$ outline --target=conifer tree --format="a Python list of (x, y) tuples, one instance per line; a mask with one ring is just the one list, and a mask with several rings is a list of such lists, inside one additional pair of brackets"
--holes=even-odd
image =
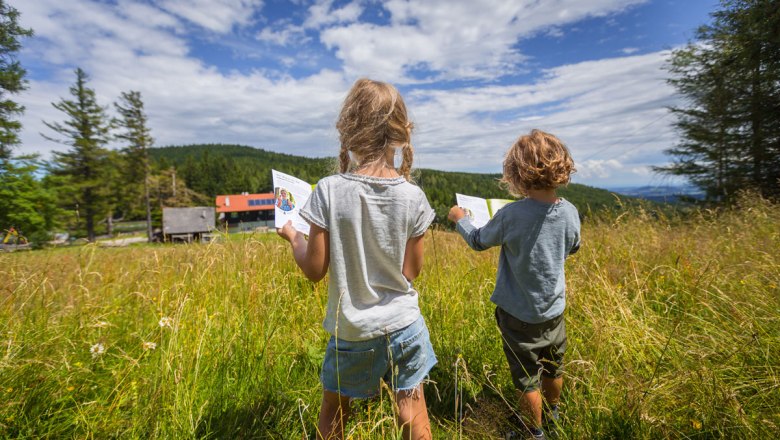
[(95, 241), (96, 221), (100, 219), (107, 213), (106, 172), (108, 168), (108, 151), (105, 147), (110, 137), (111, 123), (105, 108), (98, 105), (94, 90), (87, 87), (88, 75), (79, 67), (76, 71), (76, 84), (69, 88), (72, 99), (62, 99), (52, 105), (66, 115), (65, 122), (44, 122), (45, 125), (63, 137), (55, 138), (44, 135), (46, 139), (70, 146), (67, 152), (55, 152), (53, 173), (67, 178), (68, 186), (63, 189), (62, 200), (76, 209), (80, 217), (84, 218), (88, 241)]
[(152, 147), (154, 142), (147, 124), (147, 119), (140, 91), (122, 92), (119, 103), (115, 103), (115, 107), (119, 113), (120, 117), (118, 124), (123, 130), (116, 136), (128, 143), (124, 150), (126, 157), (126, 164), (125, 177), (130, 187), (136, 187), (142, 183), (144, 204), (147, 224), (147, 234), (150, 242), (153, 238), (149, 183), (150, 171), (150, 164), (147, 150)]
[(780, 2), (772, 0), (722, 0), (721, 9), (712, 14), (713, 23), (697, 29), (696, 40), (684, 48), (673, 52), (669, 69), (673, 76), (669, 81), (686, 100), (685, 105), (671, 109), (678, 117), (676, 125), (682, 137), (681, 142), (666, 152), (674, 157), (672, 165), (655, 168), (660, 172), (686, 177), (706, 191), (710, 199), (727, 202), (733, 199), (737, 190), (751, 188), (770, 198), (780, 199)]
[(5, 0), (0, 0), (0, 163), (8, 160), (11, 155), (11, 149), (19, 143), (18, 133), (21, 128), (21, 123), (14, 118), (23, 113), (24, 107), (10, 99), (9, 95), (17, 94), (27, 88), (25, 79), (26, 71), (15, 57), (21, 47), (20, 38), (32, 36), (32, 30), (21, 27), (18, 22), (19, 14), (17, 10), (7, 4)]
[(21, 123), (15, 119), (25, 111), (23, 107), (10, 98), (26, 89), (26, 71), (17, 60), (16, 55), (21, 47), (20, 41), (22, 37), (29, 37), (33, 34), (31, 30), (21, 27), (19, 23), (19, 12), (4, 1), (0, 0), (0, 202), (0, 234), (12, 227), (33, 244), (39, 245), (48, 240), (50, 231), (56, 226), (56, 221), (60, 213), (56, 206), (54, 194), (37, 175), (41, 165), (35, 156), (12, 157), (12, 149), (20, 143), (18, 133), (21, 128)]

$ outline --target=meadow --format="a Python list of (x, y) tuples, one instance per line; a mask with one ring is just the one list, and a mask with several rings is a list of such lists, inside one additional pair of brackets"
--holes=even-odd
[[(328, 336), (321, 327), (328, 284), (311, 284), (296, 268), (286, 244), (273, 234), (254, 234), (201, 245), (143, 245), (117, 249), (86, 246), (0, 255), (0, 438), (313, 438), (320, 397), (319, 370)], [(583, 249), (567, 261), (567, 325), (569, 338), (559, 439), (749, 439), (777, 437), (780, 424), (780, 207), (749, 196), (734, 210), (693, 212), (684, 217), (668, 217), (635, 209), (583, 222)], [(498, 251), (472, 252), (455, 233), (433, 229), (425, 236), (426, 260), (422, 276), (415, 283), (439, 361), (425, 389), (436, 439), (498, 439), (513, 408), (514, 396), (489, 297), (493, 287)], [(382, 439), (398, 437), (387, 388), (377, 399), (357, 402), (349, 431), (351, 438)]]

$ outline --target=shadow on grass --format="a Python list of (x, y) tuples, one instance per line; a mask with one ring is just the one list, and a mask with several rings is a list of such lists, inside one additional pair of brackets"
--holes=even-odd
[[(210, 405), (209, 412), (204, 416), (204, 420), (199, 425), (195, 436), (200, 439), (265, 439), (302, 438), (301, 421), (297, 419), (298, 411), (297, 401), (265, 395), (254, 403), (243, 405), (233, 405), (227, 400), (224, 405)], [(308, 419), (306, 423), (312, 423)]]

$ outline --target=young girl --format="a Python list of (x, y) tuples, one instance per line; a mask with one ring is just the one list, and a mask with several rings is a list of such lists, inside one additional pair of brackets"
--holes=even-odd
[[(332, 335), (327, 347), (321, 377), (324, 390), (318, 428), (319, 439), (342, 438), (351, 398), (367, 398), (380, 393), (380, 378), (394, 389), (398, 409), (397, 420), (403, 428), (404, 438), (424, 439), (432, 437), (421, 383), (437, 361), (430, 342), (428, 331), (418, 306), (418, 293), (411, 283), (420, 273), (423, 260), (423, 236), (435, 215), (421, 189), (408, 182), (413, 158), (411, 139), (412, 124), (408, 119), (405, 104), (397, 90), (390, 84), (361, 79), (354, 84), (345, 101), (337, 123), (341, 144), (340, 173), (321, 180), (299, 214), (312, 225), (308, 241), (288, 223), (277, 233), (291, 243), (295, 261), (309, 279), (317, 283), (330, 269), (328, 305), (323, 327)], [(394, 155), (399, 149), (403, 159), (398, 171), (394, 166)]]

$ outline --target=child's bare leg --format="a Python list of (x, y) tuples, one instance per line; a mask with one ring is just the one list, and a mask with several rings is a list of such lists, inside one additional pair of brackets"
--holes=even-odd
[(350, 405), (349, 398), (336, 393), (324, 390), (318, 425), (318, 432), (317, 436), (318, 440), (338, 440), (344, 438), (344, 426), (349, 418), (350, 410)]
[(521, 394), (521, 409), (523, 420), (529, 427), (540, 428), (542, 423), (542, 393), (538, 390), (534, 390), (522, 393)]
[(396, 401), (398, 408), (397, 419), (403, 430), (403, 438), (411, 440), (427, 440), (432, 438), (430, 423), (423, 391), (423, 386), (421, 383), (414, 391), (400, 391), (396, 393)]
[(551, 407), (558, 404), (559, 402), (562, 389), (563, 379), (562, 377), (555, 378), (551, 378), (542, 376), (541, 383), (542, 392), (544, 396), (546, 403)]

